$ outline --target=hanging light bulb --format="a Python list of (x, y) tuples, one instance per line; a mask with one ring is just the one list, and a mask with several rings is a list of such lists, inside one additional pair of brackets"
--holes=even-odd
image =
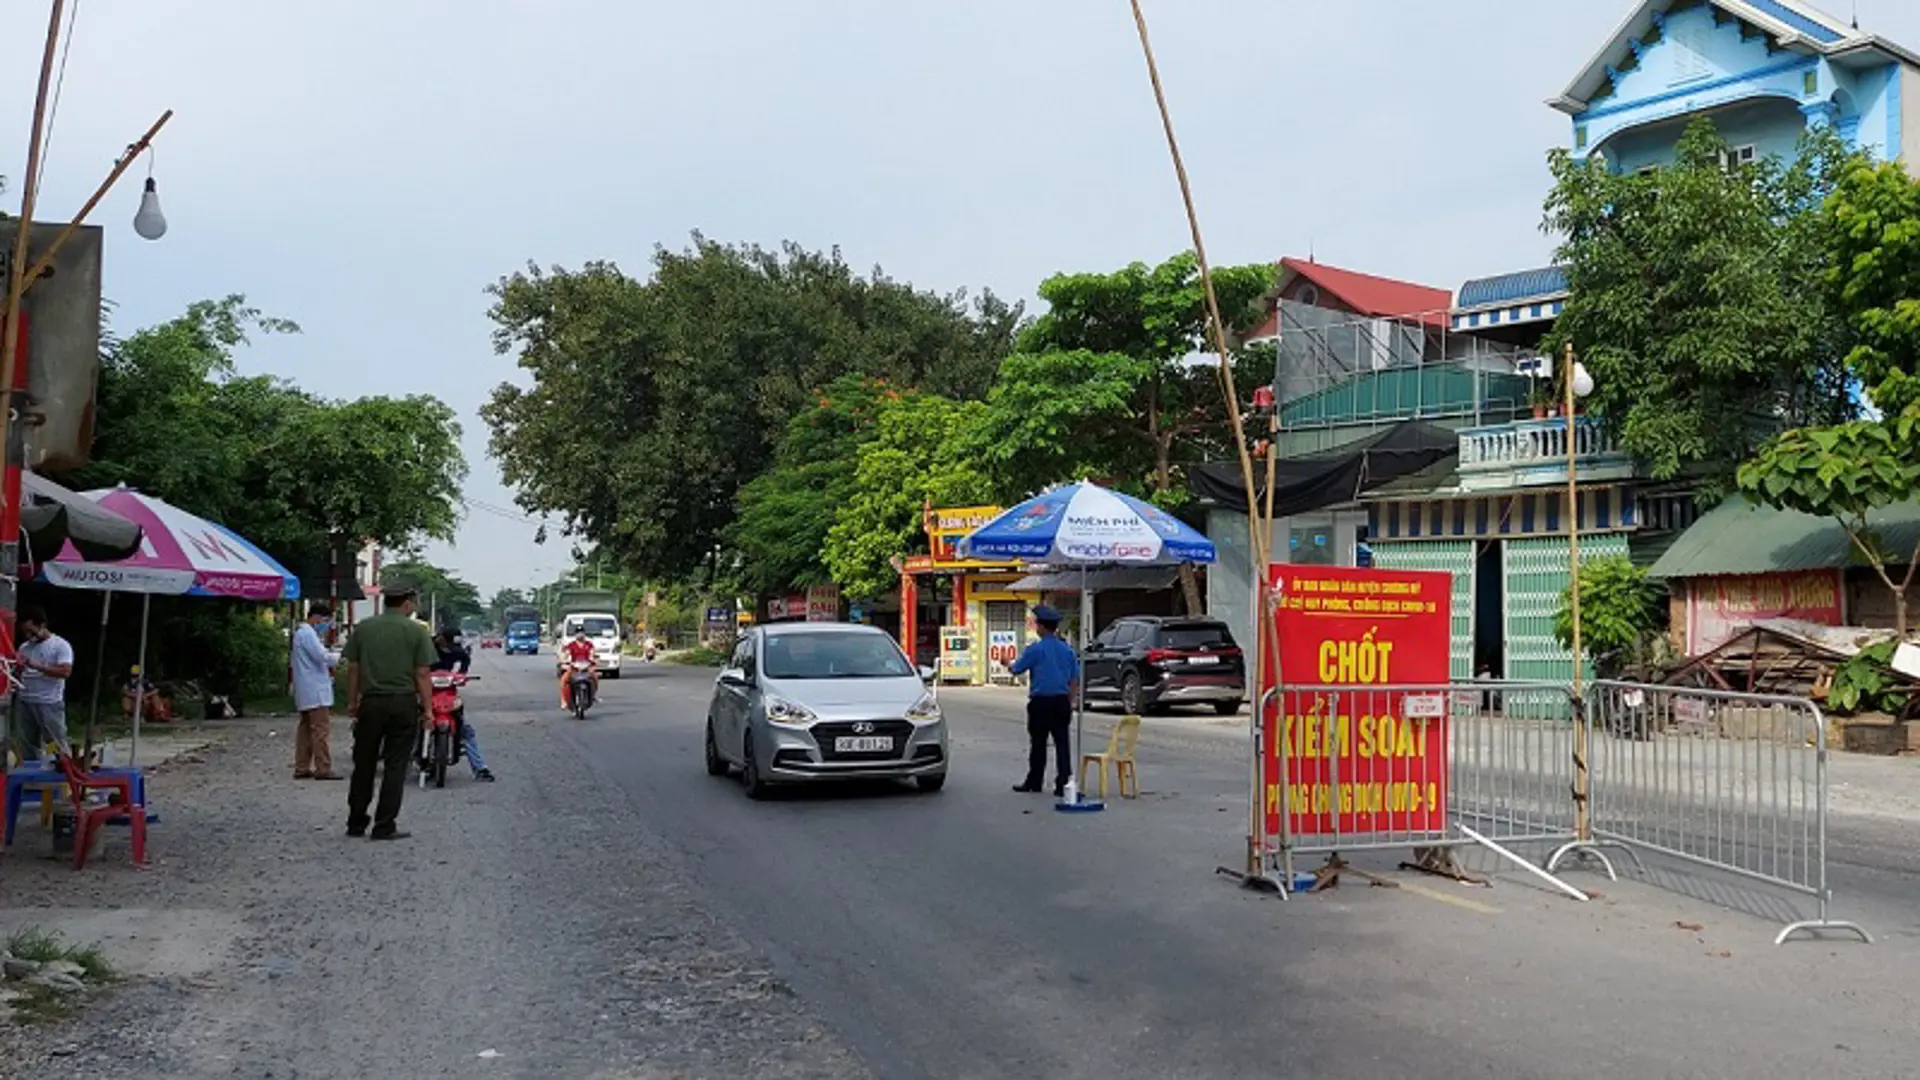
[(1592, 394), (1595, 388), (1595, 383), (1592, 377), (1583, 364), (1575, 362), (1572, 379), (1574, 395), (1578, 398), (1584, 398)]
[(149, 241), (158, 240), (164, 236), (167, 230), (167, 221), (161, 209), (154, 179), (150, 176), (146, 181), (139, 208), (133, 220), (134, 231), (141, 237)]

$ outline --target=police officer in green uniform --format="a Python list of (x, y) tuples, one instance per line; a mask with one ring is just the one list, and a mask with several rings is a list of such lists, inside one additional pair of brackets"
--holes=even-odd
[[(396, 827), (417, 730), (430, 722), (432, 690), (428, 671), (438, 657), (428, 629), (412, 617), (417, 605), (416, 587), (404, 581), (383, 584), (384, 612), (354, 627), (342, 654), (348, 665), (348, 713), (353, 719), (353, 768), (349, 785), (347, 834), (352, 837), (371, 835), (374, 840), (394, 840), (408, 836)], [(383, 768), (377, 804), (370, 822), (367, 811), (374, 794), (375, 772)]]

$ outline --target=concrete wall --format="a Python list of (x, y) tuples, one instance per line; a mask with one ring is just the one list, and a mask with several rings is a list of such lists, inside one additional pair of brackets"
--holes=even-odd
[[(1207, 571), (1206, 602), (1209, 616), (1226, 622), (1237, 642), (1249, 649), (1254, 641), (1252, 608), (1252, 567), (1248, 549), (1250, 539), (1246, 515), (1214, 508), (1207, 513), (1206, 531), (1217, 547), (1217, 560)], [(1289, 541), (1294, 529), (1323, 528), (1329, 533), (1335, 565), (1354, 566), (1357, 536), (1368, 520), (1364, 510), (1338, 510), (1276, 520), (1270, 547), (1277, 562), (1292, 561)]]

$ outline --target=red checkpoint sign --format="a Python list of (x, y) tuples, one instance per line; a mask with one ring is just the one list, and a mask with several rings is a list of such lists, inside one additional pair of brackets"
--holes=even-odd
[[(1439, 832), (1447, 828), (1447, 684), (1450, 678), (1451, 575), (1439, 572), (1277, 564), (1269, 568), (1270, 643), (1260, 659), (1266, 687), (1281, 687), (1275, 703), (1264, 710), (1263, 777), (1267, 835), (1279, 835), (1284, 800), (1290, 835), (1296, 838), (1390, 832)], [(1315, 686), (1363, 687), (1395, 685), (1395, 691), (1316, 691)], [(1281, 671), (1272, 672), (1272, 641), (1277, 641)], [(1441, 687), (1439, 694), (1407, 688)]]

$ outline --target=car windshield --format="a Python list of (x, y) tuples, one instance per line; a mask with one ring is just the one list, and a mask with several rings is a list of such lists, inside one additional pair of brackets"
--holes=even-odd
[(538, 628), (536, 624), (528, 622), (529, 623), (518, 623), (514, 624), (507, 629), (507, 633), (513, 635), (527, 635), (537, 633)]
[(1177, 624), (1163, 627), (1160, 634), (1160, 647), (1175, 650), (1219, 649), (1233, 647), (1233, 640), (1224, 624)]
[(615, 621), (611, 618), (602, 617), (582, 619), (575, 625), (575, 633), (583, 632), (591, 637), (609, 636), (616, 633)]
[(891, 639), (880, 633), (811, 632), (807, 633), (769, 635), (764, 645), (763, 674), (774, 679), (887, 678), (913, 676), (914, 669)]

